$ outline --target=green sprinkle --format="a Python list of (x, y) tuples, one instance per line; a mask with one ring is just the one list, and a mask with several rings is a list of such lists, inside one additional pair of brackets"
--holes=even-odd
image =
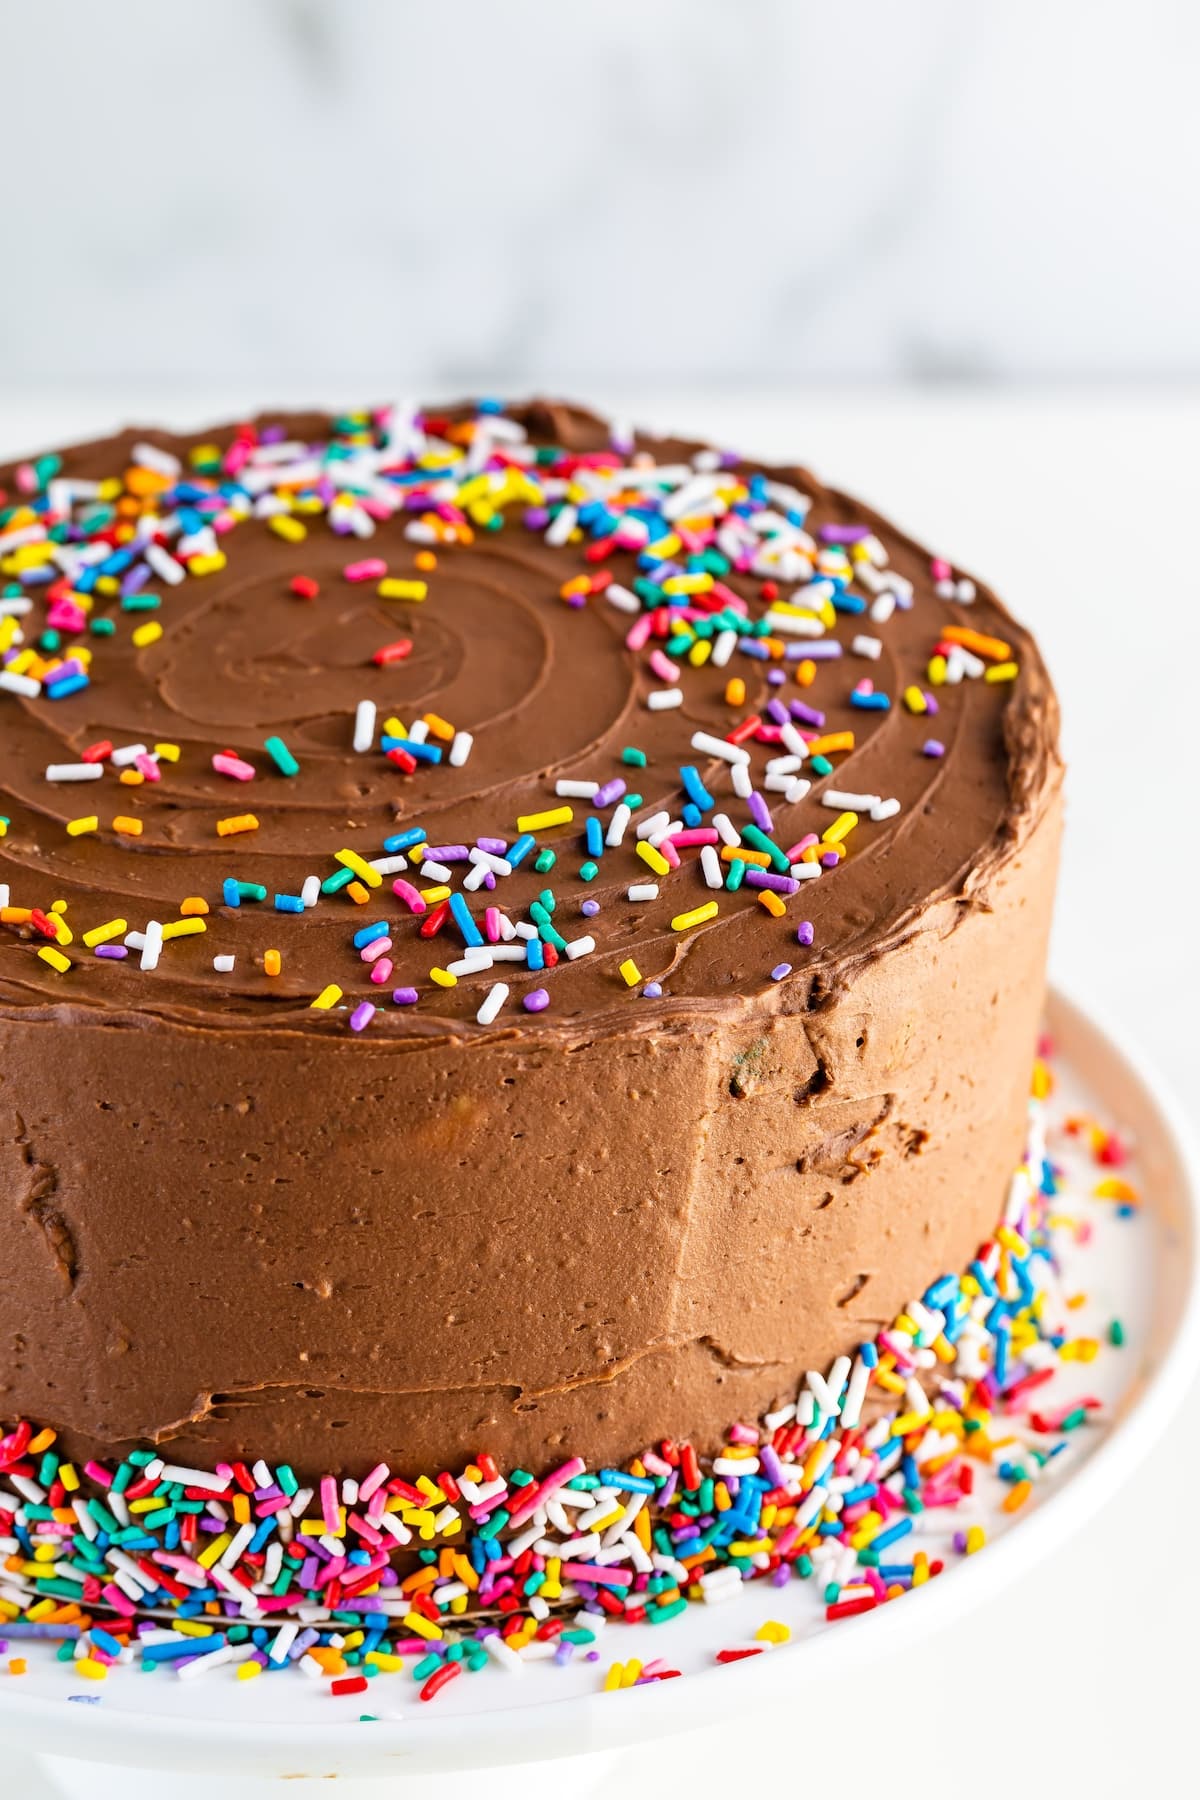
[(599, 868), (596, 862), (589, 860), (580, 865), (579, 878), (586, 882), (594, 881), (599, 872)]
[(321, 893), (326, 894), (332, 894), (338, 892), (355, 879), (354, 871), (348, 867), (343, 867), (323, 881), (321, 885)]
[(265, 740), (264, 747), (280, 773), (286, 776), (294, 776), (299, 773), (300, 765), (281, 738), (273, 736)]
[(1110, 1325), (1108, 1335), (1110, 1344), (1116, 1347), (1122, 1347), (1126, 1342), (1126, 1336), (1125, 1329), (1121, 1320), (1115, 1318)]
[(811, 760), (811, 768), (817, 775), (824, 776), (833, 772), (833, 765), (824, 755), (814, 755)]
[(543, 848), (535, 859), (534, 868), (538, 874), (547, 874), (553, 868), (557, 859), (555, 853), (548, 848)]
[(736, 892), (744, 882), (747, 865), (743, 858), (735, 858), (730, 861), (725, 882), (726, 891)]
[(126, 612), (147, 612), (157, 610), (161, 604), (161, 600), (158, 595), (147, 593), (135, 593), (123, 597), (121, 601), (121, 609)]
[(93, 635), (105, 637), (115, 635), (115, 621), (108, 617), (92, 618), (89, 627), (90, 631)]
[(632, 746), (626, 746), (621, 753), (621, 760), (624, 765), (642, 768), (647, 767), (648, 757), (644, 751)]

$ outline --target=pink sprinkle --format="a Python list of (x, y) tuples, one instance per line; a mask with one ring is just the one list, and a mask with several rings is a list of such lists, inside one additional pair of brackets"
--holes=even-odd
[(393, 891), (409, 908), (413, 914), (423, 914), (427, 909), (425, 900), (412, 884), (402, 879), (398, 878), (393, 881)]
[(934, 557), (931, 561), (931, 574), (936, 582), (952, 578), (952, 566), (943, 559)]
[(484, 918), (484, 931), (487, 942), (494, 945), (500, 942), (500, 909), (494, 906), (490, 906), (485, 909)]
[(161, 771), (156, 760), (148, 754), (142, 753), (135, 758), (135, 766), (142, 773), (145, 780), (158, 783), (161, 779)]
[(336, 1479), (329, 1474), (320, 1479), (320, 1495), (323, 1519), (328, 1532), (337, 1534), (340, 1524), (340, 1519)]
[(649, 665), (654, 674), (661, 680), (667, 683), (674, 683), (680, 680), (680, 668), (668, 658), (661, 649), (656, 648), (651, 653), (648, 659)]
[(680, 858), (673, 842), (670, 838), (663, 838), (655, 846), (671, 868), (676, 869), (680, 867)]
[(360, 952), (360, 959), (366, 962), (374, 962), (380, 957), (385, 955), (392, 947), (392, 939), (387, 935), (374, 940), (363, 947)]
[(393, 972), (393, 964), (389, 957), (384, 957), (374, 963), (370, 971), (370, 978), (374, 984), (385, 985), (390, 979)]
[(689, 828), (675, 833), (667, 840), (677, 849), (703, 845), (715, 845), (720, 841), (718, 832), (711, 828)]
[(389, 1465), (380, 1461), (361, 1482), (359, 1488), (359, 1500), (365, 1504), (377, 1490), (387, 1479), (390, 1473)]
[(231, 753), (219, 753), (212, 756), (212, 766), (215, 771), (244, 782), (254, 779), (255, 773), (253, 766)]
[(347, 564), (343, 570), (344, 578), (350, 582), (359, 582), (380, 579), (386, 576), (388, 566), (384, 560), (377, 558), (369, 558)]
[(626, 635), (625, 642), (627, 649), (635, 652), (641, 650), (645, 645), (649, 638), (652, 626), (651, 614), (647, 613), (635, 620)]
[(816, 844), (819, 840), (815, 833), (807, 833), (790, 848), (785, 852), (789, 863), (798, 860), (804, 850)]

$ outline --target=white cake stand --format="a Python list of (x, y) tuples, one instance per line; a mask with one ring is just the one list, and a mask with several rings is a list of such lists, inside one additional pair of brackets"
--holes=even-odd
[[(1059, 1085), (1068, 1109), (1090, 1112), (1132, 1134), (1138, 1148), (1132, 1176), (1146, 1203), (1136, 1220), (1119, 1218), (1111, 1202), (1088, 1202), (1094, 1242), (1084, 1251), (1062, 1251), (1068, 1289), (1078, 1281), (1089, 1301), (1072, 1319), (1081, 1332), (1102, 1336), (1114, 1316), (1126, 1326), (1127, 1346), (1088, 1365), (1065, 1365), (1047, 1390), (1052, 1406), (1089, 1393), (1104, 1400), (1103, 1423), (1076, 1435), (1060, 1472), (1037, 1486), (1028, 1507), (1005, 1515), (990, 1495), (930, 1526), (921, 1544), (936, 1556), (953, 1532), (978, 1521), (990, 1540), (981, 1555), (948, 1558), (946, 1571), (920, 1591), (862, 1617), (828, 1625), (812, 1583), (748, 1584), (723, 1606), (693, 1607), (666, 1627), (618, 1626), (600, 1638), (598, 1663), (534, 1664), (520, 1678), (493, 1668), (453, 1683), (431, 1704), (421, 1704), (408, 1673), (378, 1677), (365, 1694), (336, 1700), (289, 1675), (238, 1684), (224, 1671), (192, 1684), (122, 1668), (93, 1688), (40, 1644), (21, 1645), (30, 1673), (0, 1682), (0, 1793), (8, 1800), (192, 1800), (247, 1800), (279, 1790), (278, 1782), (336, 1782), (339, 1800), (427, 1788), (430, 1775), (487, 1771), (487, 1800), (559, 1790), (567, 1778), (572, 1795), (607, 1794), (642, 1778), (649, 1741), (772, 1707), (794, 1709), (804, 1684), (838, 1674), (850, 1681), (875, 1657), (892, 1654), (979, 1603), (1066, 1539), (1123, 1481), (1166, 1425), (1200, 1357), (1200, 1276), (1198, 1262), (1200, 1164), (1162, 1084), (1148, 1076), (1146, 1064), (1058, 992), (1048, 1005)], [(661, 1659), (683, 1677), (612, 1694), (601, 1690), (603, 1669), (630, 1658)], [(768, 1618), (790, 1626), (791, 1642), (744, 1661), (718, 1666), (717, 1650), (749, 1643)], [(1075, 1213), (1097, 1174), (1081, 1150), (1068, 1206)]]

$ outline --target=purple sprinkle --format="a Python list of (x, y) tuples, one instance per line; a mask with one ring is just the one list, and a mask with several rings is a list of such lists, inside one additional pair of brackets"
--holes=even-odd
[(468, 845), (460, 844), (451, 844), (438, 846), (426, 846), (426, 859), (442, 862), (464, 861), (468, 859), (469, 853)]
[(939, 758), (945, 754), (945, 745), (939, 740), (931, 738), (926, 740), (922, 748), (922, 752), (926, 757)]
[(819, 535), (824, 542), (835, 544), (849, 544), (858, 542), (868, 536), (870, 528), (864, 525), (842, 525), (830, 523), (821, 527)]
[(118, 960), (126, 958), (129, 953), (127, 947), (123, 945), (104, 943), (95, 947), (94, 954), (98, 957)]
[(934, 695), (927, 691), (923, 691), (923, 695), (926, 705), (926, 711), (931, 716), (936, 716), (939, 711), (938, 703)]
[(824, 726), (826, 716), (824, 712), (814, 708), (799, 700), (793, 700), (790, 705), (792, 718), (799, 723), (806, 724), (819, 729)]
[(476, 847), (490, 854), (502, 856), (507, 848), (507, 841), (502, 838), (486, 837), (488, 838), (477, 838)]
[(773, 833), (773, 824), (770, 812), (763, 797), (757, 790), (753, 790), (748, 798), (747, 807), (755, 824), (765, 833), (769, 834)]
[(788, 723), (789, 717), (787, 708), (781, 700), (773, 697), (767, 702), (764, 710), (774, 723), (781, 725)]
[[(523, 522), (529, 531), (543, 531), (549, 523), (549, 511), (543, 507), (531, 507), (525, 511)], [(423, 499), (421, 505), (425, 504)]]
[(762, 889), (767, 889), (788, 896), (797, 892), (800, 884), (794, 877), (780, 875), (752, 865), (747, 867), (745, 878), (747, 885)]
[(363, 1030), (375, 1013), (376, 1009), (372, 1003), (365, 1001), (358, 1005), (350, 1015), (349, 1024), (352, 1030), (359, 1032)]
[(786, 681), (786, 676), (784, 672), (777, 668), (771, 668), (768, 672), (766, 678), (769, 685), (776, 686), (782, 685)]
[(822, 866), (828, 869), (837, 867), (840, 860), (836, 852), (831, 851), (824, 854), (819, 859)]
[(824, 640), (805, 640), (797, 646), (795, 660), (806, 658), (816, 661), (833, 660), (842, 657), (842, 644), (837, 640), (822, 639)]
[(661, 997), (663, 991), (660, 983), (656, 981), (649, 981), (643, 988), (642, 993), (644, 998), (656, 999)]
[(792, 972), (792, 964), (784, 962), (775, 966), (770, 973), (771, 979), (776, 982), (781, 981)]
[(581, 908), (581, 912), (584, 917), (591, 918), (596, 916), (600, 911), (600, 903), (592, 899), (588, 899), (583, 902)]
[(627, 792), (627, 784), (622, 778), (615, 778), (601, 786), (593, 797), (593, 806), (598, 809), (606, 808), (620, 799)]
[(417, 988), (412, 987), (400, 987), (392, 991), (392, 1000), (397, 1005), (408, 1005), (415, 1004), (419, 997)]
[(548, 1008), (550, 1001), (549, 993), (543, 988), (535, 988), (524, 996), (523, 1003), (524, 1009), (529, 1012), (539, 1012)]
[(814, 927), (810, 921), (806, 920), (800, 923), (796, 934), (797, 940), (801, 945), (810, 946), (814, 940)]

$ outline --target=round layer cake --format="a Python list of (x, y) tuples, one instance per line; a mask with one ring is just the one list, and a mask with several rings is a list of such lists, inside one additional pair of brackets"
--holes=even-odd
[(1037, 648), (996, 599), (811, 473), (620, 429), (573, 405), (535, 404), (267, 417), (189, 438), (141, 429), (0, 471), (0, 1114), (0, 1418), (39, 1421), (77, 1458), (155, 1445), (175, 1465), (259, 1457), (311, 1475), (373, 1465), (436, 1472), (486, 1450), (502, 1467), (613, 1463), (669, 1436), (706, 1449), (866, 1340), (941, 1273), (963, 1267), (995, 1224), (1022, 1142), (1060, 831), (1056, 703)]

